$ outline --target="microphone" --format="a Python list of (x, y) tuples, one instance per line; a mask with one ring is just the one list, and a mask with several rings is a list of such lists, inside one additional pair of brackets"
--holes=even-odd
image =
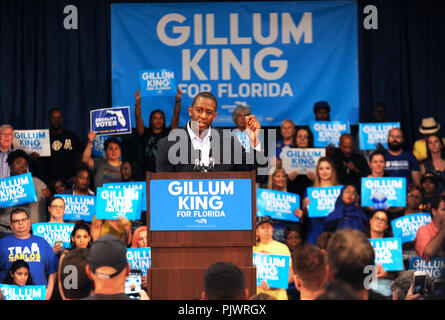
[(212, 149), (210, 149), (209, 158), (209, 162), (208, 171), (214, 171), (215, 169), (215, 159), (212, 155)]
[(194, 172), (200, 172), (201, 170), (201, 163), (200, 165), (201, 159), (201, 151), (200, 149), (196, 150), (198, 151), (198, 156), (196, 159), (195, 157)]

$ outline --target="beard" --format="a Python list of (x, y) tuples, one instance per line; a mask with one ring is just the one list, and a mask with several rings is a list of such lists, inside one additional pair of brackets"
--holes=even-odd
[(389, 142), (388, 144), (388, 148), (392, 151), (396, 151), (396, 152), (401, 150), (403, 147), (403, 143), (395, 142)]

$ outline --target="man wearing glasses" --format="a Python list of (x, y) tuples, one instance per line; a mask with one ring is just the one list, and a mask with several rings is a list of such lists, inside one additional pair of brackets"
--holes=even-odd
[(389, 131), (388, 136), (388, 149), (385, 153), (386, 163), (385, 169), (389, 176), (394, 177), (406, 177), (406, 184), (414, 183), (418, 185), (420, 184), (420, 168), (419, 164), (417, 160), (412, 153), (408, 152), (403, 149), (404, 145), (404, 139), (402, 130), (398, 128), (394, 128)]
[(49, 300), (52, 294), (57, 273), (58, 267), (58, 259), (47, 241), (41, 237), (30, 234), (31, 224), (28, 212), (20, 207), (10, 213), (10, 227), (14, 233), (5, 237), (0, 240), (0, 279), (4, 279), (13, 262), (19, 259), (25, 260), (30, 265), (30, 272), (35, 285), (44, 285), (47, 287), (46, 292), (46, 300)]
[(12, 126), (8, 124), (0, 125), (0, 179), (6, 178), (10, 176), (10, 169), (7, 162), (8, 155), (13, 151), (12, 145), (13, 141), (13, 131), (14, 131)]

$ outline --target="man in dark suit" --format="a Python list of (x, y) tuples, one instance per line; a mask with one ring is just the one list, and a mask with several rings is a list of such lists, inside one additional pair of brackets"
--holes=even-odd
[[(261, 148), (259, 137), (261, 127), (254, 115), (247, 116), (247, 131), (252, 147), (250, 152), (246, 153), (239, 140), (234, 137), (230, 130), (222, 130), (210, 127), (217, 115), (217, 99), (209, 92), (201, 92), (194, 99), (189, 109), (190, 120), (185, 127), (172, 131), (169, 135), (158, 142), (158, 152), (156, 166), (156, 172), (227, 171), (246, 171), (256, 169), (260, 166), (267, 166), (267, 160)], [(265, 170), (260, 174), (266, 174)]]

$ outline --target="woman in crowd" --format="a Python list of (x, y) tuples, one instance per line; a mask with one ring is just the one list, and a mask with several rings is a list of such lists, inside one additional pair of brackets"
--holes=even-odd
[(404, 215), (405, 215), (422, 212), (421, 208), (420, 207), (422, 203), (422, 191), (421, 187), (415, 184), (410, 184), (407, 189), (406, 202), (406, 206), (404, 211)]
[(369, 223), (367, 233), (369, 238), (380, 238), (391, 237), (392, 235), (391, 231), (390, 230), (390, 224), (388, 214), (386, 211), (382, 210), (376, 210), (372, 215), (369, 221)]
[[(327, 157), (323, 157), (319, 159), (317, 164), (315, 181), (314, 182), (313, 187), (330, 187), (338, 185), (337, 174), (333, 162)], [(309, 199), (306, 194), (303, 200), (302, 205), (302, 212), (304, 212), (304, 223), (306, 228), (305, 235), (306, 237), (305, 242), (309, 241), (314, 244), (316, 244), (316, 240), (319, 234), (323, 232), (324, 222), (325, 218), (307, 218), (308, 211)]]
[(387, 176), (387, 175), (385, 171), (386, 162), (385, 155), (384, 151), (378, 150), (377, 150), (372, 153), (371, 154), (369, 160), (369, 165), (371, 170), (371, 174), (368, 175), (368, 177), (372, 177), (379, 178)]
[(122, 182), (126, 182), (139, 181), (146, 180), (141, 177), (140, 169), (137, 163), (133, 161), (128, 161), (128, 160), (123, 162), (121, 168)]
[(77, 222), (71, 234), (70, 241), (71, 245), (71, 249), (80, 248), (90, 248), (90, 247), (92, 243), (92, 239), (91, 235), (90, 228), (86, 223), (82, 222)]
[[(302, 198), (307, 188), (312, 185), (314, 181), (316, 176), (315, 172), (310, 171), (306, 174), (299, 174), (296, 170), (289, 173), (288, 176), (289, 180), (288, 185), (289, 192), (299, 194), (300, 198)], [(295, 139), (296, 148), (300, 148), (302, 149), (309, 148), (313, 148), (313, 141), (314, 139), (313, 134), (309, 127), (304, 126), (299, 128), (296, 132)]]
[(344, 228), (346, 227), (358, 230), (364, 232), (368, 222), (368, 218), (361, 208), (356, 205), (358, 197), (358, 193), (353, 185), (348, 185), (342, 188), (341, 192), (336, 201), (334, 210), (325, 218), (324, 225), (324, 231), (329, 232), (334, 232), (338, 229)]
[(432, 173), (425, 173), (422, 177), (420, 182), (422, 190), (422, 202), (420, 206), (420, 209), (424, 212), (431, 212), (431, 204), (436, 194), (436, 193), (438, 186), (437, 176)]
[(25, 260), (18, 260), (14, 261), (6, 275), (6, 276), (2, 283), (7, 284), (21, 286), (30, 285), (34, 285), (30, 271), (29, 265)]
[(427, 152), (427, 159), (423, 161), (420, 165), (420, 171), (421, 175), (428, 173), (432, 173), (435, 175), (438, 182), (438, 188), (436, 192), (439, 194), (445, 191), (445, 149), (443, 141), (437, 134), (431, 134), (426, 138)]
[(127, 218), (120, 216), (118, 220), (102, 219), (96, 219), (96, 215), (92, 220), (91, 234), (93, 241), (97, 240), (100, 237), (106, 234), (111, 234), (122, 240), (127, 246), (131, 246), (132, 236), (132, 229), (131, 222)]
[(93, 142), (96, 136), (96, 132), (92, 131), (88, 133), (88, 142), (82, 156), (82, 161), (88, 165), (89, 170), (93, 172), (94, 178), (94, 189), (97, 190), (97, 187), (101, 187), (104, 183), (121, 182), (121, 166), (122, 162), (120, 158), (121, 156), (121, 152), (120, 141), (115, 137), (107, 138), (104, 143), (105, 158), (97, 158), (93, 159), (91, 156)]
[[(131, 248), (144, 248), (148, 247), (147, 236), (147, 226), (141, 226), (134, 231), (132, 239), (132, 243)], [(143, 274), (142, 279), (142, 286), (145, 290), (146, 289), (148, 285), (147, 276)]]
[(66, 182), (62, 179), (57, 179), (53, 181), (52, 182), (50, 185), (50, 190), (52, 194), (59, 194), (65, 190), (67, 189), (67, 187)]
[(75, 169), (75, 173), (73, 179), (73, 185), (71, 189), (65, 190), (60, 194), (84, 195), (89, 196), (95, 193), (90, 189), (91, 179), (91, 175), (90, 171), (88, 167), (85, 163), (80, 163)]

